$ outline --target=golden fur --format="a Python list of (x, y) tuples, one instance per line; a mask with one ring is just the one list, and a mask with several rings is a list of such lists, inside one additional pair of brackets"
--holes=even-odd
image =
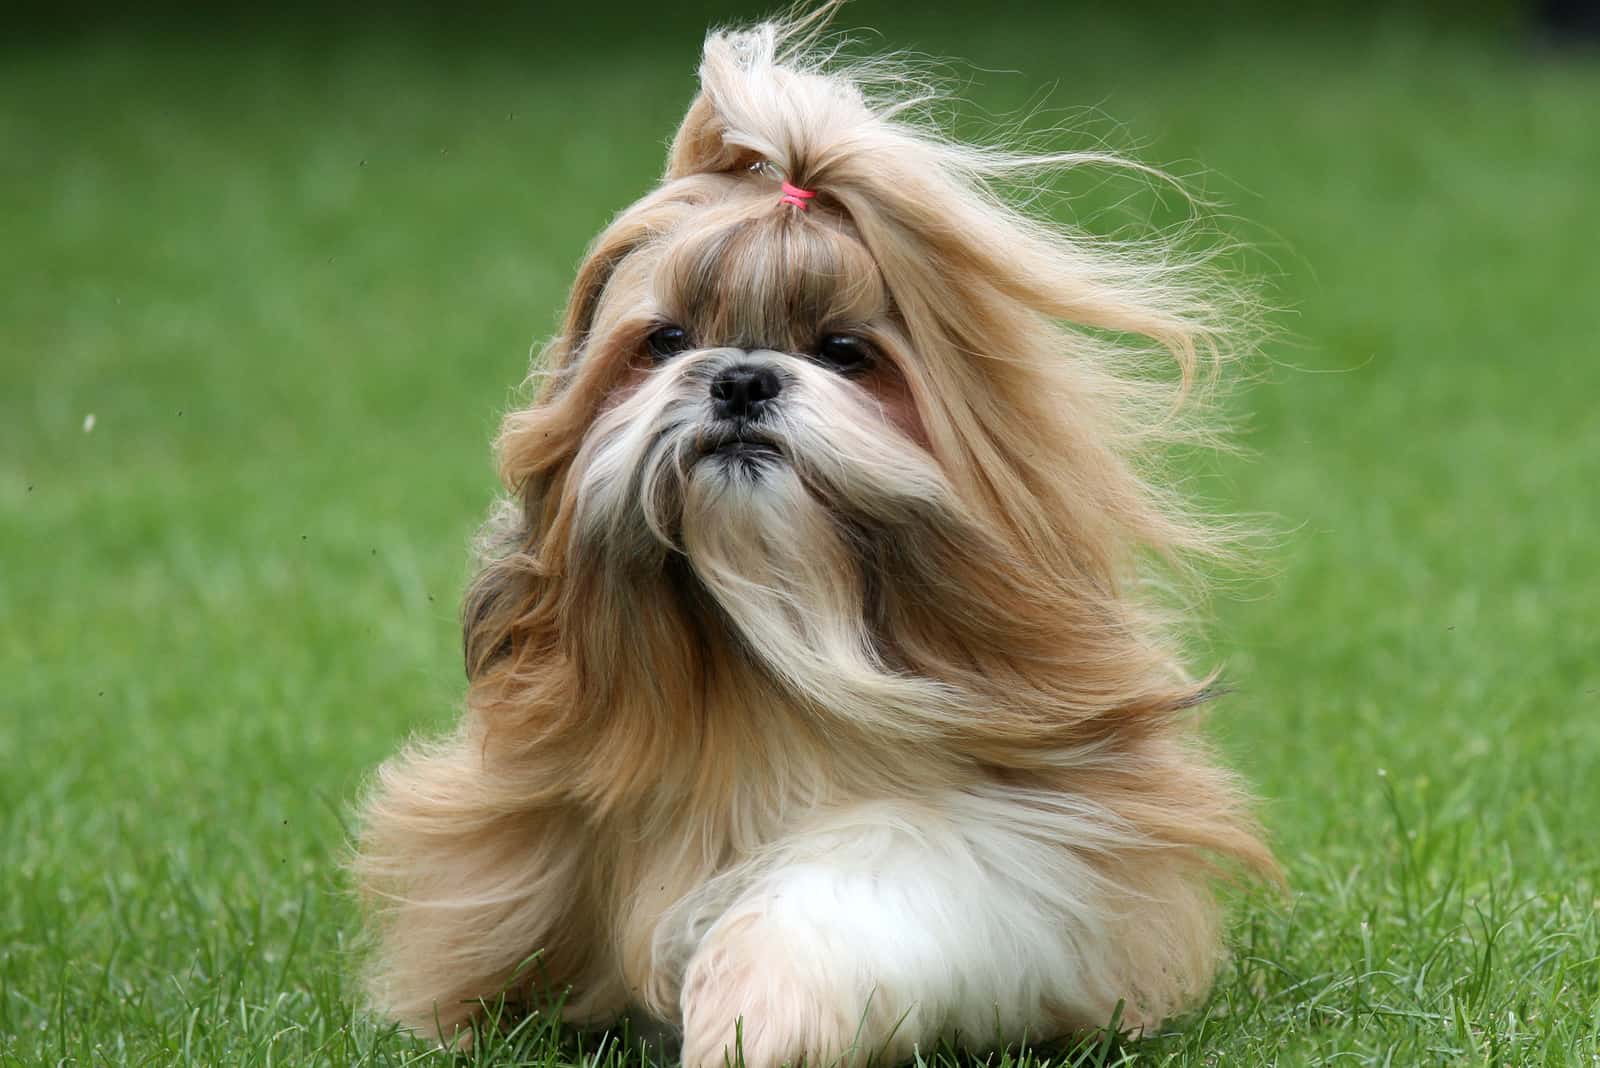
[[(532, 998), (541, 983), (568, 990), (567, 1015), (599, 1023), (635, 1007), (682, 1031), (686, 1065), (719, 1064), (740, 1017), (750, 1064), (910, 1051), (955, 1030), (982, 1044), (1106, 1023), (1120, 998), (1128, 1026), (1150, 1026), (1204, 995), (1219, 954), (1213, 861), (1273, 871), (1238, 786), (1205, 752), (1191, 712), (1208, 683), (1189, 675), (1138, 573), (1142, 561), (1213, 552), (1222, 538), (1141, 470), (1155, 447), (1182, 428), (1178, 405), (1227, 348), (1226, 311), (1190, 261), (1074, 235), (1008, 206), (993, 183), (1079, 160), (957, 145), (929, 131), (873, 72), (819, 54), (815, 16), (708, 38), (700, 82), (660, 186), (616, 217), (587, 253), (534, 403), (507, 416), (497, 446), (509, 500), (490, 525), (484, 565), (465, 602), (467, 714), (448, 738), (413, 745), (383, 767), (365, 805), (356, 871), (375, 926), (370, 989), (382, 1012), (446, 1040), (501, 991)], [(782, 407), (763, 425), (780, 458), (740, 464), (707, 451), (706, 383), (739, 359), (760, 359), (785, 382)], [(820, 334), (844, 330), (871, 343), (875, 365), (848, 377), (808, 359)], [(655, 364), (646, 341), (664, 321), (682, 326), (694, 344)], [(779, 202), (779, 176), (818, 193), (806, 211)], [(1170, 353), (1177, 379), (1150, 376), (1149, 352)]]

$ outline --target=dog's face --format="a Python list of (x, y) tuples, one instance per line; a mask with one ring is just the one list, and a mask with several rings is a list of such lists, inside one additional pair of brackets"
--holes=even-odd
[(912, 398), (919, 360), (898, 322), (877, 264), (843, 220), (817, 218), (778, 203), (758, 176), (728, 179), (729, 199), (711, 208), (686, 206), (676, 227), (624, 261), (606, 285), (579, 360), (594, 362), (596, 389), (579, 401), (592, 409), (572, 466), (579, 506), (573, 537), (590, 547), (643, 566), (655, 566), (665, 552), (681, 551), (698, 565), (707, 551), (759, 551), (738, 541), (788, 542), (800, 553), (829, 554), (840, 536), (862, 535), (950, 497), (939, 466), (926, 448), (922, 419)]

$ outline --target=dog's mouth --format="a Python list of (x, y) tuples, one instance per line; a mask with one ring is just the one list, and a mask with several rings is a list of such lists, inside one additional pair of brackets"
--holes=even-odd
[(777, 443), (767, 436), (751, 428), (743, 427), (734, 429), (707, 432), (699, 436), (697, 443), (699, 458), (704, 459), (718, 457), (734, 460), (756, 461), (781, 458), (783, 454)]

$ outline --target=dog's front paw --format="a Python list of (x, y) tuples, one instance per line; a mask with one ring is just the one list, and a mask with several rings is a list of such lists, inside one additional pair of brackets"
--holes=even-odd
[(684, 1034), (682, 1057), (684, 1068), (717, 1068), (737, 1063), (740, 1050), (748, 1068), (769, 1068), (804, 1063), (810, 1068), (859, 1062), (857, 1040), (866, 1036), (862, 1025), (869, 995), (859, 996), (831, 985), (828, 975), (816, 968), (753, 918), (746, 917), (724, 925), (710, 936), (693, 958), (686, 973), (681, 1002)]

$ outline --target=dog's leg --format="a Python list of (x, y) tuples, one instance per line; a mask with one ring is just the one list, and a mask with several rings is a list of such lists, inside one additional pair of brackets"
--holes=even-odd
[[(962, 794), (931, 803), (872, 804), (786, 841), (753, 872), (747, 888), (704, 935), (687, 967), (681, 994), (686, 1068), (719, 1068), (741, 1028), (743, 1055), (751, 1068), (772, 1068), (804, 1057), (809, 1065), (858, 1064), (873, 1054), (889, 1065), (953, 1033), (977, 1048), (1054, 1037), (1070, 1029), (1107, 1024), (1123, 998), (1122, 1027), (1150, 1022), (1147, 996), (1169, 980), (1149, 973), (1189, 969), (1188, 959), (1211, 958), (1210, 898), (1192, 891), (1177, 869), (1136, 872), (1136, 887), (1125, 886), (1051, 834), (1093, 821), (1082, 812), (1054, 814)], [(1192, 944), (1166, 945), (1170, 933)]]

